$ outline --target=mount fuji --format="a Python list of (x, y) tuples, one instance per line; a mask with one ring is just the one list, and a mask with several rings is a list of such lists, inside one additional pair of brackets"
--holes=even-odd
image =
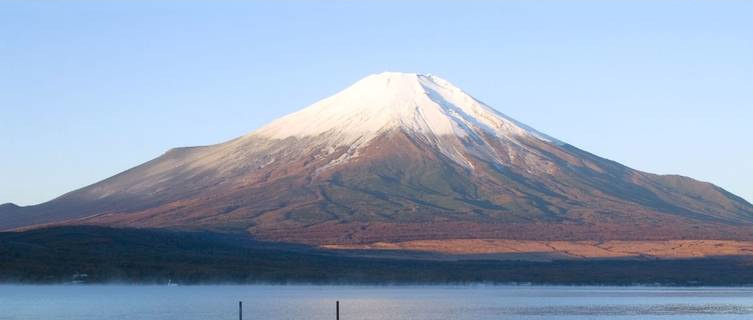
[(635, 170), (592, 154), (540, 132), (493, 109), (447, 81), (432, 75), (388, 72), (369, 76), (336, 94), (241, 137), (215, 145), (172, 149), (159, 157), (117, 175), (39, 205), (20, 207), (8, 204), (0, 207), (0, 230), (17, 230), (53, 225), (92, 225), (247, 233), (262, 240), (318, 244), (344, 244), (439, 239), (595, 240), (648, 240), (703, 239), (753, 240), (753, 205), (715, 185), (676, 175), (658, 175)]

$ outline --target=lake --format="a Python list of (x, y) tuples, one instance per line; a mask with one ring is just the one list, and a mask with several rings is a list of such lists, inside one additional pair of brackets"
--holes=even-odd
[(244, 319), (305, 319), (309, 320), (334, 319), (335, 301), (340, 299), (341, 319), (383, 320), (402, 319), (424, 320), (433, 319), (644, 319), (750, 319), (753, 315), (753, 288), (678, 288), (656, 287), (567, 287), (543, 286), (350, 286), (260, 285), (190, 286), (80, 285), (39, 286), (0, 285), (0, 319), (97, 320), (151, 319), (178, 320), (238, 319), (238, 301), (243, 300)]

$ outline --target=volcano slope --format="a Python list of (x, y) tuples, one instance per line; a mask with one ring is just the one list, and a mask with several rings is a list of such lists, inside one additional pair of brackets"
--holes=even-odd
[(216, 145), (173, 149), (155, 159), (107, 179), (36, 206), (0, 205), (0, 230), (21, 230), (53, 225), (89, 225), (244, 233), (261, 240), (319, 245), (391, 243), (422, 240), (495, 239), (543, 241), (578, 241), (753, 240), (753, 205), (715, 185), (685, 177), (642, 172), (599, 157), (541, 133), (485, 105), (452, 84), (436, 76), (404, 73), (383, 73), (364, 78), (343, 91), (241, 137)]

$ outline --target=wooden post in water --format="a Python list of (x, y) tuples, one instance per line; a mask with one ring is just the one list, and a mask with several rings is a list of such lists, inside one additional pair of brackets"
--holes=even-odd
[(238, 303), (239, 309), (239, 320), (242, 320), (243, 318), (242, 305), (242, 301), (239, 301), (239, 305)]
[(336, 301), (336, 320), (339, 320), (340, 319), (339, 314), (339, 301), (340, 300)]

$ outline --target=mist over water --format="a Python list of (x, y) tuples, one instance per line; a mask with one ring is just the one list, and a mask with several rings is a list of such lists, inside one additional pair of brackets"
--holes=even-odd
[(0, 290), (0, 319), (61, 319), (70, 320), (160, 319), (164, 320), (238, 319), (238, 301), (242, 299), (244, 306), (244, 319), (334, 319), (335, 301), (340, 299), (341, 319), (387, 320), (408, 319), (424, 320), (433, 319), (705, 319), (749, 319), (753, 314), (753, 288), (674, 288), (652, 287), (559, 287), (537, 286), (316, 286), (294, 285), (161, 286), (101, 285), (41, 286), (1, 285)]

